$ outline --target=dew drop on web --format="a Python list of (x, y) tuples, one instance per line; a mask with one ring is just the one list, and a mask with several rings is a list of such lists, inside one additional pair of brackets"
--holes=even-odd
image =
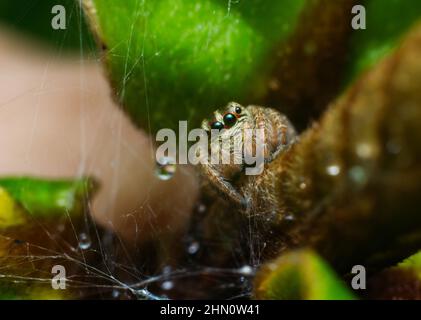
[(91, 245), (91, 240), (88, 234), (86, 233), (81, 233), (79, 236), (79, 241), (78, 245), (80, 249), (85, 250), (89, 249)]
[(155, 173), (156, 175), (159, 179), (164, 181), (169, 180), (173, 177), (176, 171), (176, 165), (174, 159), (173, 159), (169, 157), (162, 157), (157, 161), (156, 166)]
[(336, 176), (340, 174), (341, 170), (340, 166), (336, 164), (333, 164), (326, 167), (326, 173), (331, 176)]
[(196, 241), (194, 241), (190, 243), (187, 248), (187, 252), (192, 255), (197, 253), (200, 248), (200, 244)]
[(119, 290), (115, 289), (112, 291), (112, 297), (116, 299), (120, 297), (120, 293), (121, 294)]
[(285, 215), (284, 219), (287, 221), (294, 221), (295, 219), (295, 215), (293, 214), (289, 214)]
[(197, 211), (200, 213), (205, 213), (207, 208), (206, 207), (204, 204), (199, 204), (197, 208)]
[(245, 265), (240, 268), (239, 267), (239, 272), (244, 275), (252, 275), (254, 273), (254, 269), (249, 265)]
[(165, 281), (161, 284), (161, 288), (164, 290), (170, 290), (174, 287), (174, 283), (171, 281)]

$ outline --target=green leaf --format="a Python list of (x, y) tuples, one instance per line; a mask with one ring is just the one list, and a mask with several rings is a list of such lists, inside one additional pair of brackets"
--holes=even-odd
[(3, 229), (16, 226), (23, 225), (26, 221), (25, 215), (27, 214), (17, 202), (5, 189), (0, 187), (0, 230)]
[(419, 252), (406, 259), (402, 262), (398, 264), (397, 268), (401, 270), (411, 270), (415, 274), (419, 281), (421, 281), (421, 251), (419, 251)]
[(105, 50), (105, 61), (113, 87), (119, 99), (136, 123), (153, 132), (161, 128), (178, 129), (178, 120), (190, 120), (189, 125), (196, 126), (216, 108), (226, 105), (228, 101), (236, 100), (249, 103), (262, 94), (263, 81), (268, 75), (274, 48), (287, 37), (293, 29), (306, 0), (287, 0), (277, 1), (255, 0), (243, 1), (211, 0), (194, 1), (188, 0), (155, 0), (151, 1), (127, 0), (123, 1), (85, 0), (85, 10), (102, 46)]
[[(36, 217), (51, 218), (63, 216), (67, 214), (74, 216), (80, 215), (83, 211), (83, 207), (89, 193), (95, 189), (95, 183), (92, 179), (84, 178), (76, 180), (47, 180), (25, 177), (11, 177), (7, 178), (0, 178), (0, 187), (4, 190), (23, 208), (30, 214)], [(17, 217), (16, 207), (9, 203), (8, 206), (16, 211), (7, 213), (10, 215), (12, 214)], [(6, 193), (3, 196), (3, 206), (8, 201)]]
[(309, 250), (300, 250), (291, 252), (281, 256), (280, 258), (263, 266), (256, 279), (255, 286), (255, 296), (259, 299), (303, 300), (345, 300), (354, 299), (353, 295), (335, 273), (323, 259), (315, 253)]

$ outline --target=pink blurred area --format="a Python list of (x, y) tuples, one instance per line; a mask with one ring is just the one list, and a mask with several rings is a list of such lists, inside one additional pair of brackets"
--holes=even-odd
[(99, 63), (79, 57), (70, 57), (40, 48), (37, 44), (0, 28), (0, 176), (27, 175), (51, 178), (74, 177), (85, 175), (93, 175), (101, 182), (101, 188), (93, 203), (93, 215), (100, 224), (115, 230), (128, 241), (142, 241), (162, 232), (177, 232), (185, 227), (197, 195), (198, 184), (194, 172), (188, 167), (180, 167), (173, 178), (167, 181), (159, 180), (155, 174), (154, 152), (149, 137), (143, 132), (134, 127), (130, 121), (114, 103), (109, 86)]

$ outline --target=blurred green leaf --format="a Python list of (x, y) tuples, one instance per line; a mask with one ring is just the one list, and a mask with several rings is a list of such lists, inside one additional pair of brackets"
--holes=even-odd
[(309, 250), (292, 251), (284, 255), (272, 262), (268, 263), (260, 270), (255, 283), (255, 294), (258, 299), (304, 300), (345, 300), (354, 299), (353, 295), (335, 273), (322, 258), (315, 253)]
[(417, 278), (421, 281), (421, 251), (419, 251), (419, 252), (406, 259), (402, 262), (397, 265), (397, 267), (401, 270), (411, 270), (415, 274)]
[(18, 226), (24, 224), (26, 220), (24, 215), (27, 214), (17, 202), (5, 189), (0, 187), (0, 230), (11, 227)]
[(42, 217), (46, 218), (63, 216), (67, 214), (72, 215), (80, 215), (83, 211), (83, 207), (88, 196), (89, 192), (93, 191), (95, 187), (95, 182), (91, 179), (84, 178), (76, 180), (47, 180), (24, 177), (12, 177), (8, 178), (0, 178), (0, 187), (7, 191), (10, 196), (26, 210), (30, 214), (37, 217)]

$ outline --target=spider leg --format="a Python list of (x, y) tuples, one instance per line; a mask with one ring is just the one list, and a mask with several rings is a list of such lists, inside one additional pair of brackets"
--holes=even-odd
[(275, 149), (269, 157), (265, 159), (265, 163), (268, 163), (272, 161), (279, 155), (281, 151), (283, 151), (296, 141), (296, 137), (289, 141), (288, 138), (288, 126), (281, 126), (280, 131), (279, 142)]
[(231, 199), (237, 203), (243, 205), (247, 202), (241, 194), (236, 190), (229, 180), (225, 179), (215, 167), (214, 165), (210, 164), (202, 165), (202, 169), (203, 173), (211, 183), (215, 185), (219, 190), (225, 194)]

